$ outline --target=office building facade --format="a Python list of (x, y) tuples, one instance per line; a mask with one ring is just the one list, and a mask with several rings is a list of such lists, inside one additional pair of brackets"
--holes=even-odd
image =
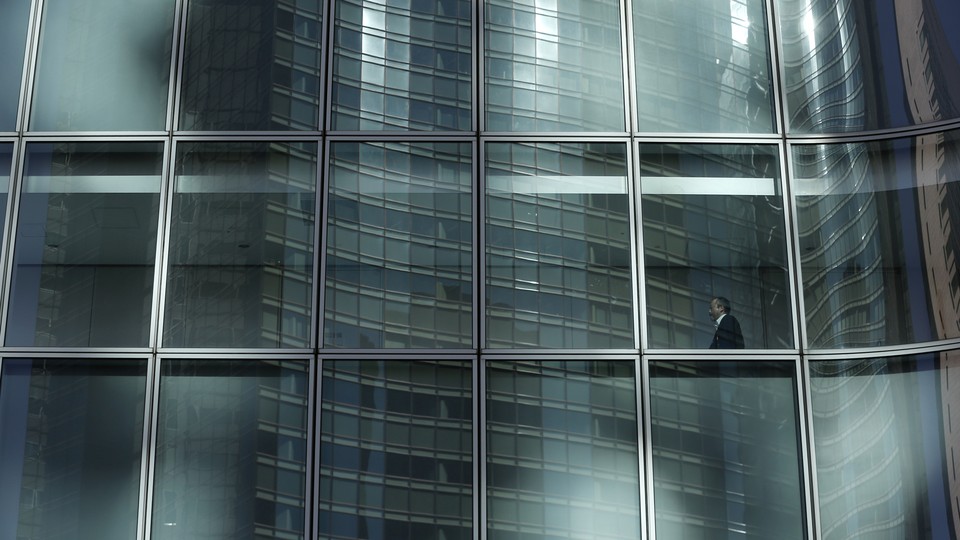
[[(960, 534), (959, 416), (960, 316), (960, 69), (960, 8), (949, 0), (9, 0), (0, 7), (0, 364), (0, 540), (359, 539), (519, 540), (957, 538)], [(743, 349), (714, 349), (711, 301), (720, 297), (742, 328)]]

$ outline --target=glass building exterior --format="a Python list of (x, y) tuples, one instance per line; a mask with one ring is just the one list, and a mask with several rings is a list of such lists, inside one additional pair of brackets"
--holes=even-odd
[[(298, 539), (441, 540), (957, 539), (960, 535), (960, 413), (960, 161), (960, 5), (951, 0), (9, 0), (0, 5), (0, 416), (0, 540)], [(743, 348), (715, 349), (711, 302), (721, 297), (742, 330)]]

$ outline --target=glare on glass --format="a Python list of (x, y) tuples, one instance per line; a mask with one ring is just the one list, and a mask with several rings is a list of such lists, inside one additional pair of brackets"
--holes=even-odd
[(631, 279), (632, 255), (626, 165), (626, 145), (619, 143), (487, 143), (486, 148), (485, 226), (486, 286), (485, 292), (486, 342), (488, 347), (634, 348), (634, 309)]
[(317, 147), (315, 143), (181, 143), (177, 148), (162, 345), (174, 347), (308, 347), (312, 336), (314, 233)]
[(638, 122), (640, 131), (657, 132), (740, 132), (768, 133), (774, 130), (772, 107), (773, 97), (766, 17), (763, 0), (675, 0), (666, 2), (658, 0), (639, 0), (632, 2), (636, 59)]
[(619, 0), (549, 0), (537, 3), (517, 0), (485, 0), (484, 5), (484, 84), (485, 130), (512, 132), (584, 132), (623, 131), (625, 126), (620, 4)]
[(472, 125), (472, 33), (473, 3), (467, 0), (436, 0), (379, 2), (360, 0), (337, 0), (335, 4), (332, 115), (332, 128), (338, 130), (470, 130)]
[(600, 538), (612, 540), (640, 540), (640, 520), (637, 413), (634, 362), (550, 361), (513, 361), (486, 363), (486, 469), (487, 539), (492, 540), (549, 540), (557, 538)]
[(472, 152), (470, 143), (370, 143), (338, 142), (331, 144), (323, 343), (326, 347), (349, 348), (463, 348), (472, 346), (473, 329), (473, 235)]
[(904, 357), (817, 361), (810, 363), (810, 400), (818, 495), (820, 536), (825, 540), (874, 537), (932, 540), (955, 538), (959, 522), (956, 511), (958, 482), (955, 474), (956, 434), (960, 428), (954, 421), (958, 399), (950, 380), (958, 360), (958, 350), (941, 353)]
[(170, 60), (176, 0), (44, 0), (30, 126), (34, 131), (112, 131), (161, 130), (165, 128), (170, 72)]
[(30, 144), (26, 151), (13, 254), (13, 269), (5, 344), (12, 346), (91, 347), (148, 346), (153, 295), (162, 162), (162, 143), (109, 143), (91, 142), (83, 143)]
[(319, 531), (320, 538), (335, 540), (419, 540), (423, 539), (468, 540), (473, 539), (473, 441), (472, 368), (468, 361), (417, 361), (327, 360), (323, 362), (322, 409), (320, 424)]
[(319, 120), (322, 21), (318, 5), (308, 6), (299, 1), (295, 10), (290, 2), (275, 0), (234, 2), (211, 2), (207, 0), (191, 0), (187, 7), (187, 27), (184, 52), (179, 127), (183, 130), (315, 130)]
[(72, 539), (79, 540), (129, 540), (137, 537), (147, 362), (126, 360), (54, 359), (14, 359), (4, 358), (0, 378), (0, 464), (0, 538), (24, 540)]
[(955, 231), (960, 182), (954, 172), (960, 167), (960, 132), (954, 131), (881, 142), (793, 146), (794, 188), (807, 345), (816, 348), (842, 348), (899, 345), (960, 337), (960, 321), (954, 299), (960, 294), (960, 285), (955, 262), (960, 254), (960, 240)]
[(157, 447), (154, 478), (151, 538), (156, 540), (198, 538), (229, 540), (240, 538), (267, 537), (295, 540), (304, 538), (307, 458), (307, 442), (309, 367), (307, 362), (288, 360), (165, 360), (161, 364)]
[(688, 538), (805, 539), (796, 383), (794, 362), (663, 362), (651, 362), (650, 370), (652, 463), (654, 505), (657, 537), (672, 539)]
[(640, 181), (646, 303), (647, 347), (693, 349), (726, 348), (713, 342), (718, 328), (709, 308), (714, 297), (726, 299), (730, 309), (724, 317), (733, 317), (740, 325), (744, 348), (793, 348), (792, 302), (788, 268), (784, 208), (777, 148), (773, 146), (642, 144), (640, 150)]

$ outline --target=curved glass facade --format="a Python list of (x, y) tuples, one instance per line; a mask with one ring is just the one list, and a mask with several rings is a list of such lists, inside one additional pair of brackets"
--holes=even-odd
[(0, 538), (23, 540), (237, 539), (516, 540), (959, 538), (960, 534), (960, 426), (954, 426), (960, 347), (960, 33), (960, 8), (951, 0), (280, 0), (10, 0), (0, 10), (0, 458)]

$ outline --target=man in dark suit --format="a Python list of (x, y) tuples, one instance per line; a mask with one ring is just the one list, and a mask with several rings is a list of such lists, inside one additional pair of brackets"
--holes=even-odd
[(739, 322), (730, 313), (731, 309), (731, 305), (729, 300), (723, 297), (716, 297), (711, 300), (709, 312), (711, 319), (713, 319), (716, 327), (716, 331), (709, 348), (712, 349), (741, 349), (745, 348), (744, 340)]

